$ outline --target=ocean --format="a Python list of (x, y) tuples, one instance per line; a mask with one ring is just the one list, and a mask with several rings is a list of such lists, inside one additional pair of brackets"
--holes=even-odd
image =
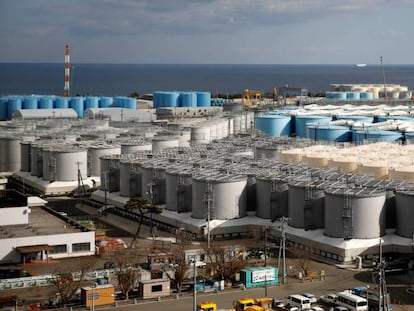
[[(285, 85), (305, 87), (312, 93), (329, 92), (331, 83), (358, 83), (379, 84), (383, 83), (382, 65), (368, 65), (364, 68), (353, 65), (218, 65), (150, 64), (83, 64), (71, 64), (71, 95), (92, 96), (127, 96), (135, 92), (141, 95), (158, 91), (210, 91), (214, 97), (217, 94), (241, 94), (245, 88), (264, 92), (272, 92), (273, 88)], [(45, 95), (62, 95), (64, 83), (64, 67), (63, 63), (0, 63), (0, 95), (26, 95), (30, 94)], [(398, 84), (408, 86), (410, 90), (414, 90), (414, 65), (384, 65), (386, 84)]]

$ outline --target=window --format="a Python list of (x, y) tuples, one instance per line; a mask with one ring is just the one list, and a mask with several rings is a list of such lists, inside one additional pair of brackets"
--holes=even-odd
[(88, 242), (84, 242), (86, 243), (76, 243), (72, 244), (72, 252), (79, 252), (86, 251), (90, 251), (90, 243)]
[(162, 290), (162, 285), (153, 285), (151, 290), (153, 291), (151, 292), (161, 292)]
[(58, 254), (67, 253), (67, 245), (65, 244), (61, 244), (63, 245), (54, 245), (52, 250), (49, 250), (49, 254)]

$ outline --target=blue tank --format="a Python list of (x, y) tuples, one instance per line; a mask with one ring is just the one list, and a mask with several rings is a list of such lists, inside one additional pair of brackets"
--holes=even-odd
[(407, 132), (405, 133), (404, 134), (404, 139), (407, 143), (411, 144), (414, 143), (414, 132)]
[(307, 115), (297, 115), (295, 118), (295, 122), (296, 136), (305, 138), (306, 137), (307, 129), (306, 125), (310, 123), (322, 125), (323, 124), (328, 124), (333, 119), (329, 116), (325, 116)]
[(180, 93), (180, 106), (183, 107), (196, 107), (197, 105), (197, 94), (194, 92), (184, 92)]
[(275, 137), (286, 136), (290, 136), (291, 132), (291, 120), (290, 116), (279, 115), (273, 114), (268, 114), (266, 115), (257, 116), (255, 121), (255, 125), (256, 129), (261, 131), (268, 136)]
[(410, 122), (414, 122), (414, 117), (408, 116), (376, 116), (377, 123), (378, 122), (384, 122), (390, 120), (398, 120)]
[(360, 92), (360, 100), (373, 100), (373, 93), (371, 92)]
[(6, 97), (1, 97), (0, 100), (0, 120), (6, 120), (7, 118), (7, 112), (8, 98)]
[(54, 103), (54, 108), (59, 109), (65, 109), (69, 108), (69, 104), (70, 98), (68, 97), (56, 97)]
[(355, 144), (363, 144), (365, 140), (366, 141), (371, 142), (390, 142), (401, 141), (404, 139), (404, 135), (402, 133), (393, 131), (388, 131), (373, 129), (369, 130), (353, 131), (353, 140)]
[(346, 99), (349, 100), (360, 100), (360, 93), (358, 92), (347, 92), (346, 95)]
[(114, 107), (121, 108), (123, 108), (124, 102), (124, 101), (126, 97), (120, 96), (116, 96), (118, 97), (114, 97)]
[(98, 104), (99, 108), (104, 108), (111, 107), (113, 104), (113, 98), (111, 97), (101, 97), (100, 99), (99, 97), (99, 102)]
[(210, 107), (211, 105), (211, 93), (209, 92), (197, 92), (197, 106), (200, 107)]
[(153, 107), (156, 108), (162, 107), (161, 106), (161, 95), (162, 97), (161, 93), (163, 92), (159, 91), (157, 91), (153, 93)]
[(123, 108), (135, 110), (137, 109), (137, 99), (132, 97), (125, 97), (122, 102)]
[(82, 97), (72, 97), (70, 100), (69, 107), (75, 110), (79, 118), (83, 118), (84, 116), (84, 98)]
[(24, 97), (22, 105), (23, 110), (24, 109), (37, 109), (38, 107), (38, 97), (32, 96), (27, 96), (29, 97)]
[(45, 97), (41, 97), (39, 101), (39, 105), (38, 108), (41, 109), (53, 109), (54, 105), (54, 97), (50, 96), (43, 96)]
[(369, 116), (351, 115), (338, 115), (333, 118), (336, 120), (351, 120), (356, 122), (373, 123), (374, 121), (374, 116)]
[(19, 109), (22, 109), (22, 98), (17, 96), (12, 96), (8, 98), (7, 109), (7, 119), (11, 119), (13, 115), (14, 112)]
[(99, 97), (86, 97), (84, 101), (84, 108), (85, 110), (91, 108), (99, 108)]
[(307, 127), (307, 137), (313, 140), (317, 140), (341, 142), (352, 142), (352, 132), (349, 128), (341, 126), (325, 125), (321, 125), (309, 124)]
[(178, 107), (180, 102), (179, 103), (180, 97), (180, 93), (176, 92), (166, 92), (163, 94), (164, 98), (163, 103), (163, 107)]
[(339, 100), (346, 100), (347, 98), (347, 93), (345, 92), (326, 92), (326, 99)]

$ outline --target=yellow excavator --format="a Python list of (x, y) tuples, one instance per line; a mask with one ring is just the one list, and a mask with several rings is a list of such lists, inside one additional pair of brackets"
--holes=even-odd
[(262, 92), (248, 89), (245, 89), (242, 96), (242, 103), (243, 103), (245, 107), (251, 107), (259, 104), (262, 100)]

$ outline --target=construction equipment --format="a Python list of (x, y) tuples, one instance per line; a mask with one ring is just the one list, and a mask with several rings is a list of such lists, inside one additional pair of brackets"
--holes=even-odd
[(252, 90), (248, 89), (245, 89), (243, 93), (242, 99), (242, 103), (243, 103), (245, 107), (250, 107), (258, 105), (262, 100), (262, 93), (259, 91)]
[(217, 311), (217, 307), (216, 303), (212, 302), (202, 302), (197, 305), (197, 311)]
[(234, 300), (233, 302), (233, 306), (235, 309), (235, 311), (244, 311), (248, 306), (252, 306), (257, 305), (256, 300), (253, 298), (241, 298), (243, 299)]

